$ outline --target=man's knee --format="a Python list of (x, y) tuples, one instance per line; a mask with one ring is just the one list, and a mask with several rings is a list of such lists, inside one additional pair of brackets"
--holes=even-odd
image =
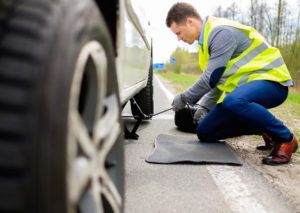
[(205, 142), (215, 141), (214, 134), (215, 133), (207, 128), (205, 128), (205, 125), (201, 125), (201, 123), (200, 123), (197, 128), (196, 131), (198, 138), (200, 141)]
[(242, 98), (238, 98), (231, 95), (227, 95), (223, 101), (222, 103), (222, 107), (227, 110), (229, 111), (233, 111), (233, 112), (239, 109), (247, 104), (247, 101)]

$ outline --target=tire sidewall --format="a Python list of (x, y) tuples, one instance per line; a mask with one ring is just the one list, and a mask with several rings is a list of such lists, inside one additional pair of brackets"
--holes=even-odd
[(49, 54), (45, 59), (45, 73), (39, 87), (41, 88), (40, 101), (40, 125), (39, 140), (40, 142), (38, 152), (39, 166), (40, 170), (38, 176), (40, 193), (41, 201), (39, 212), (69, 212), (68, 208), (67, 181), (67, 150), (68, 122), (69, 100), (73, 74), (78, 55), (82, 46), (91, 40), (95, 40), (102, 44), (107, 55), (109, 75), (109, 82), (114, 82), (108, 87), (108, 92), (115, 93), (118, 95), (118, 90), (115, 72), (113, 46), (103, 19), (99, 13), (96, 5), (91, 0), (77, 0), (73, 1), (69, 0), (61, 0), (53, 4), (53, 12), (48, 30), (48, 41), (50, 41), (49, 50)]

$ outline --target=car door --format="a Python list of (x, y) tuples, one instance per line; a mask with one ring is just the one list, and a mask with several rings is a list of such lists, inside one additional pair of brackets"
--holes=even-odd
[(150, 28), (150, 23), (146, 14), (146, 9), (143, 4), (143, 0), (124, 0), (120, 2), (120, 29), (118, 37), (118, 47), (117, 66), (120, 84), (121, 95), (121, 99), (124, 99), (124, 96), (128, 97), (145, 86), (149, 70), (151, 58), (151, 46), (150, 33), (149, 26)]

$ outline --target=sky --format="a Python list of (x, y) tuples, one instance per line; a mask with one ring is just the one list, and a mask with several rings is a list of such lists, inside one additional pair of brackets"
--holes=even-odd
[[(148, 0), (143, 2), (146, 3), (147, 11), (152, 11), (149, 17), (151, 25), (151, 31), (153, 42), (153, 63), (163, 63), (169, 60), (171, 54), (178, 46), (186, 48), (198, 49), (196, 41), (193, 47), (188, 47), (191, 45), (185, 44), (181, 41), (177, 41), (177, 38), (166, 25), (165, 22), (166, 17), (169, 10), (173, 4), (179, 1), (182, 2), (186, 2), (192, 4), (197, 10), (203, 19), (204, 18), (209, 15), (212, 15), (215, 10), (220, 6), (224, 9), (226, 8), (234, 2), (234, 0)], [(242, 10), (244, 8), (249, 8), (250, 0), (237, 0), (238, 3)], [(288, 0), (288, 5), (297, 5), (300, 0)], [(268, 0), (268, 3), (272, 4), (279, 0)]]

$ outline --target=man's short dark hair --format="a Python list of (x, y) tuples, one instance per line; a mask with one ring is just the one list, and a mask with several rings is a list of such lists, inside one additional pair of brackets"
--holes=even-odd
[(166, 20), (166, 24), (169, 28), (174, 21), (177, 24), (185, 24), (187, 18), (189, 17), (193, 17), (199, 19), (201, 19), (201, 17), (195, 8), (191, 5), (187, 3), (182, 2), (178, 2), (173, 5), (169, 11)]

